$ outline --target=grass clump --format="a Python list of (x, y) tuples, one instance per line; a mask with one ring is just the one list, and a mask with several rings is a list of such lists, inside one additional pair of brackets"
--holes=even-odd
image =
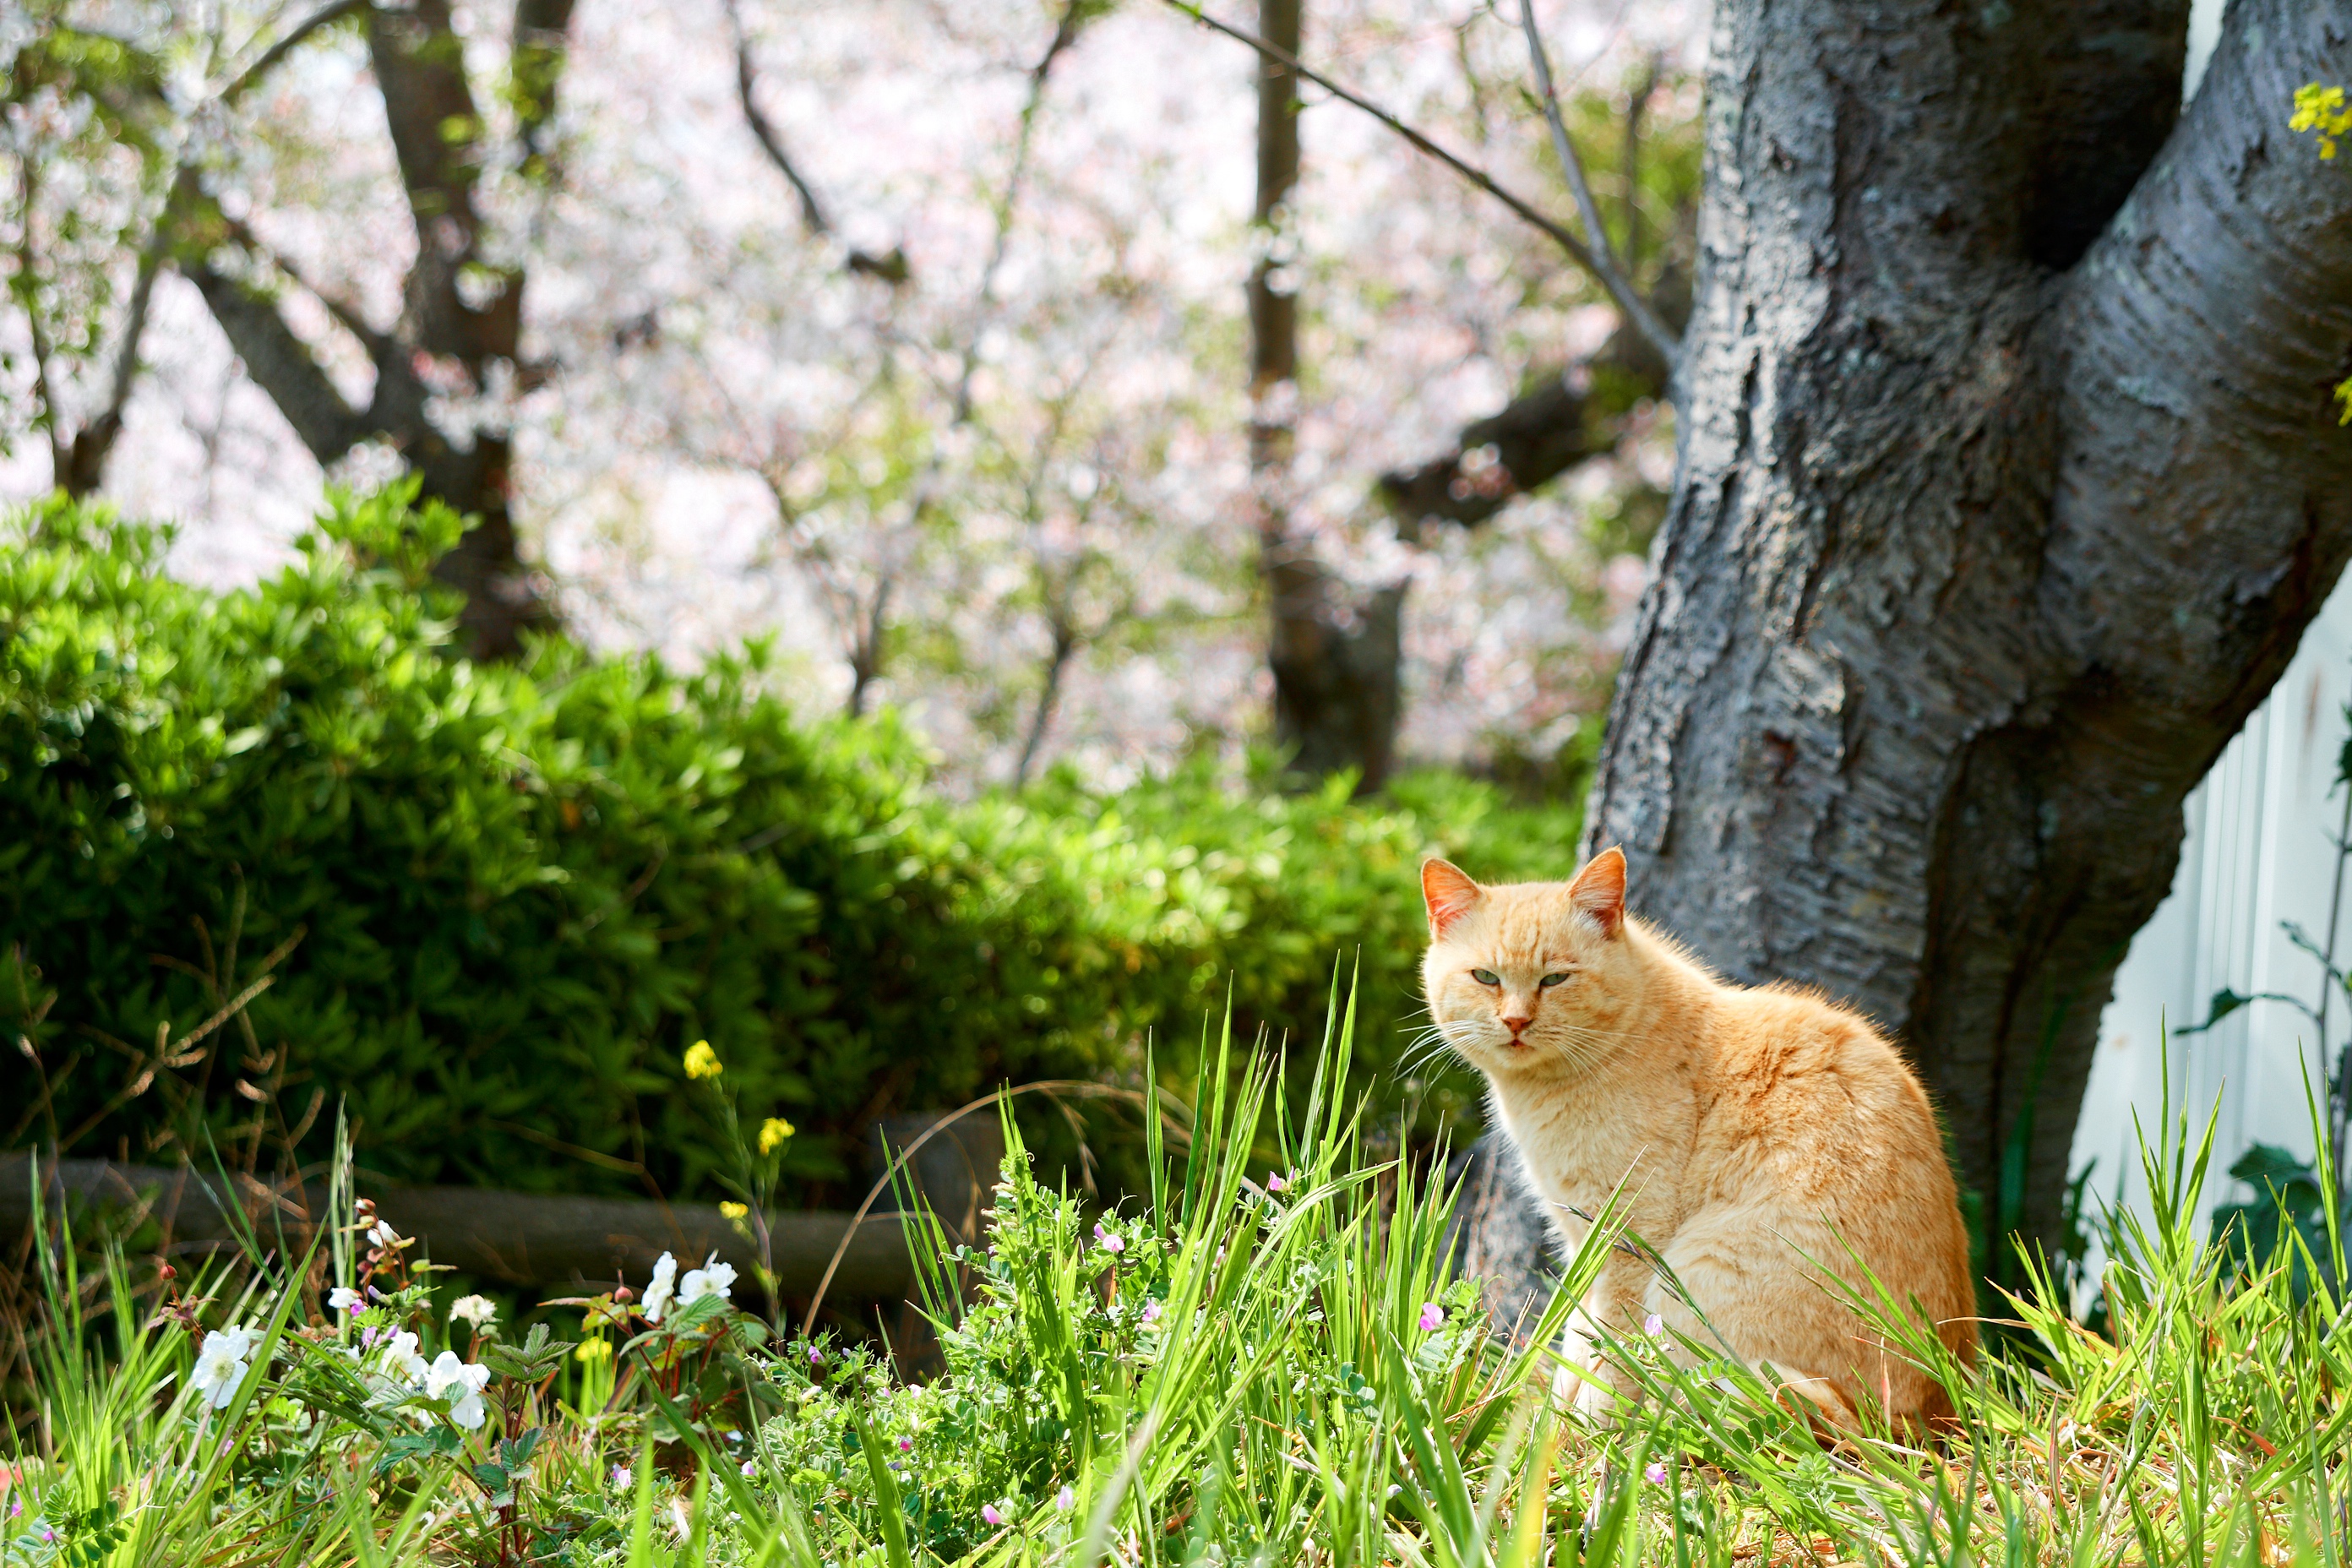
[[(1223, 1047), (1207, 1052), (1193, 1106), (1156, 1101), (1144, 1120), (1149, 1192), (1127, 1205), (1094, 1210), (1034, 1176), (1014, 1127), (984, 1249), (957, 1248), (929, 1221), (918, 1254), (945, 1370), (912, 1384), (869, 1348), (781, 1332), (736, 1309), (727, 1271), (680, 1264), (647, 1285), (573, 1302), (520, 1340), (440, 1317), (409, 1248), (361, 1215), (299, 1256), (251, 1247), (246, 1264), (142, 1297), (119, 1251), (94, 1280), (77, 1277), (69, 1247), (45, 1246), (40, 1418), (21, 1431), (8, 1493), (5, 1563), (686, 1565), (1381, 1563), (1426, 1568), (1589, 1563), (2343, 1563), (2352, 1320), (2291, 1237), (2263, 1264), (2193, 1234), (2209, 1144), (2171, 1125), (2147, 1158), (2155, 1215), (2110, 1224), (2105, 1336), (2072, 1320), (2046, 1274), (2012, 1300), (2012, 1331), (1972, 1370), (1874, 1306), (1881, 1326), (1945, 1379), (1958, 1415), (1933, 1436), (1885, 1433), (1829, 1447), (1751, 1374), (1692, 1345), (1619, 1344), (1647, 1392), (1604, 1427), (1554, 1407), (1544, 1355), (1493, 1335), (1471, 1284), (1445, 1279), (1444, 1176), (1368, 1157), (1343, 1021), (1318, 1053), (1303, 1114), (1286, 1111), (1271, 1061), (1229, 1075)], [(1605, 1224), (1570, 1266), (1549, 1330), (1617, 1238)]]

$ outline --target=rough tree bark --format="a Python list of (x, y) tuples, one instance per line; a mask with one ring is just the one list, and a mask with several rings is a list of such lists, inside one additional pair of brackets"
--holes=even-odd
[(2070, 1146), (2098, 1019), (2126, 943), (2168, 890), (2179, 858), (2184, 798), (2273, 684), (2352, 552), (2352, 440), (2329, 416), (2329, 387), (2352, 369), (2352, 177), (2284, 128), (2295, 88), (2352, 74), (2352, 12), (2304, 0), (2234, 0), (2196, 101), (2179, 114), (2187, 0), (1953, 7), (1933, 0), (1719, 0), (1710, 53), (1702, 268), (1685, 353), (1680, 470), (1612, 712), (1590, 805), (1586, 848), (1623, 845), (1636, 910), (1681, 935), (1732, 978), (1813, 984), (1865, 1009), (1901, 1041), (1939, 1100), (1987, 1236), (2056, 1240)]
[[(436, 571), (466, 596), (460, 635), (475, 658), (511, 658), (526, 627), (552, 626), (554, 614), (520, 555), (509, 507), (509, 440), (501, 429), (444, 430), (428, 408), (436, 395), (480, 393), (501, 374), (529, 374), (520, 353), (522, 269), (488, 259), (477, 197), (486, 132), (447, 0), (416, 0), (413, 6), (331, 5), (330, 13), (361, 15), (418, 243), (397, 323), (379, 329), (351, 307), (306, 284), (365, 349), (376, 379), (369, 403), (358, 407), (341, 395), (266, 289), (270, 273), (302, 280), (245, 225), (226, 219), (191, 177), (183, 180), (175, 205), (177, 265), (199, 289), (247, 371), (321, 464), (334, 462), (364, 440), (388, 440), (420, 478), (424, 493), (481, 519)], [(544, 174), (549, 157), (543, 147), (562, 67), (573, 0), (518, 0), (513, 17), (512, 68), (517, 131), (527, 169)], [(224, 270), (225, 252), (241, 259)]]
[[(1301, 170), (1297, 76), (1271, 57), (1260, 57), (1258, 82), (1257, 182), (1254, 220), (1262, 246), (1247, 288), (1252, 342), (1249, 451), (1263, 574), (1270, 605), (1269, 665), (1273, 678), (1276, 739), (1296, 773), (1313, 780), (1352, 767), (1361, 792), (1379, 788), (1390, 772), (1399, 708), (1404, 583), (1358, 593), (1332, 574), (1291, 524), (1288, 489), (1297, 398), (1297, 313), (1287, 205)], [(1300, 53), (1303, 0), (1259, 0), (1259, 37), (1294, 58)]]

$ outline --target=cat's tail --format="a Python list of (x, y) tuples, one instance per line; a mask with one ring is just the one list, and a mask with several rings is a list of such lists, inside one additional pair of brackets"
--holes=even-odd
[(1759, 1361), (1750, 1368), (1772, 1391), (1777, 1401), (1788, 1408), (1793, 1400), (1798, 1414), (1821, 1419), (1837, 1435), (1859, 1434), (1863, 1425), (1853, 1406), (1829, 1379), (1778, 1367)]

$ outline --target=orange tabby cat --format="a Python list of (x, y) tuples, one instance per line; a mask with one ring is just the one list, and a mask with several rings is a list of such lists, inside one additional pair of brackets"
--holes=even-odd
[(1721, 983), (1669, 939), (1624, 914), (1624, 857), (1612, 847), (1592, 859), (1571, 882), (1482, 886), (1441, 858), (1422, 868), (1433, 937), (1423, 963), (1424, 993), (1442, 1037), (1488, 1078), (1493, 1114), (1518, 1149), (1529, 1187), (1572, 1250), (1622, 1180), (1630, 1230), (1657, 1250), (1706, 1319), (1704, 1327), (1643, 1258), (1615, 1249), (1570, 1326), (1562, 1358), (1599, 1381), (1563, 1377), (1588, 1410), (1613, 1403), (1605, 1385), (1631, 1386), (1596, 1359), (1595, 1328), (1638, 1335), (1649, 1314), (1701, 1346), (1722, 1344), (1816, 1406), (1832, 1424), (1851, 1427), (1866, 1403), (1902, 1425), (1945, 1412), (1942, 1392), (1899, 1352), (1888, 1349), (1821, 1279), (1823, 1268), (1861, 1287), (1857, 1256), (1895, 1299), (1936, 1322), (1946, 1345), (1971, 1359), (1976, 1344), (1968, 1240), (1928, 1099), (1894, 1049), (1864, 1018), (1817, 995), (1777, 986), (1746, 988)]

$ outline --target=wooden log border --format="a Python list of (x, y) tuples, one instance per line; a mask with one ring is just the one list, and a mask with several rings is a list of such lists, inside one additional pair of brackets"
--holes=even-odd
[[(751, 1283), (755, 1253), (714, 1205), (545, 1195), (448, 1187), (363, 1188), (383, 1218), (419, 1245), (410, 1255), (511, 1284), (543, 1290), (593, 1291), (623, 1279), (641, 1291), (655, 1261), (667, 1249), (690, 1268), (714, 1253)], [(220, 1174), (85, 1159), (40, 1161), (47, 1211), (78, 1215), (106, 1208), (140, 1215), (161, 1226), (165, 1254), (214, 1250), (234, 1240)], [(868, 1214), (851, 1235), (852, 1215), (834, 1211), (777, 1211), (766, 1215), (780, 1295), (811, 1296), (838, 1248), (842, 1253), (831, 1291), (865, 1300), (904, 1300), (915, 1279), (901, 1215)], [(232, 1174), (233, 1202), (263, 1237), (307, 1236), (326, 1198), (322, 1184), (296, 1189)], [(14, 1245), (26, 1237), (33, 1217), (31, 1155), (0, 1153), (0, 1244)]]

